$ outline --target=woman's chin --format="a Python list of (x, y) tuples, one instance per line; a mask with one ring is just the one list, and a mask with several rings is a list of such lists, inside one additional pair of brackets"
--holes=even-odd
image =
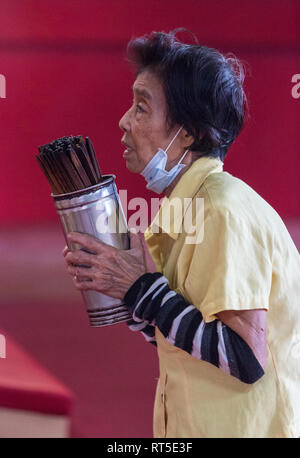
[(145, 166), (140, 164), (140, 162), (136, 160), (136, 158), (131, 155), (125, 158), (126, 163), (126, 167), (131, 173), (140, 174), (144, 168)]
[(140, 168), (137, 163), (133, 160), (129, 159), (131, 158), (126, 158), (126, 168), (132, 173), (140, 173)]

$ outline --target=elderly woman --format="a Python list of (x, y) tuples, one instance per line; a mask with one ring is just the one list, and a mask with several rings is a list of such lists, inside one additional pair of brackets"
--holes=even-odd
[[(131, 249), (127, 251), (118, 250), (84, 234), (70, 233), (70, 240), (93, 252), (64, 250), (65, 260), (78, 290), (93, 289), (124, 301), (131, 312), (130, 329), (140, 331), (148, 341), (157, 346), (160, 366), (160, 377), (157, 386), (154, 413), (154, 437), (297, 437), (300, 433), (300, 309), (300, 256), (279, 215), (247, 184), (223, 170), (223, 162), (228, 150), (243, 126), (246, 102), (242, 86), (243, 78), (241, 67), (236, 59), (225, 57), (217, 51), (203, 46), (183, 44), (175, 38), (175, 34), (154, 33), (131, 41), (128, 48), (129, 57), (136, 67), (136, 79), (133, 86), (133, 104), (120, 120), (126, 165), (131, 172), (145, 176), (148, 189), (165, 195), (160, 210), (145, 234), (145, 241), (155, 265), (147, 261), (145, 245), (136, 234), (131, 234)], [(179, 203), (188, 198), (194, 211), (196, 199), (204, 199), (203, 219), (195, 216), (187, 222), (187, 209), (181, 205), (181, 213), (167, 225), (163, 214), (174, 197)], [(203, 236), (191, 243), (186, 243), (193, 225)], [(80, 263), (90, 268), (75, 267)]]

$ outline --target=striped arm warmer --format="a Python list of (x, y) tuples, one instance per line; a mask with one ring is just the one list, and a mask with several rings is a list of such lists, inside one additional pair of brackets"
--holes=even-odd
[(140, 329), (147, 341), (155, 344), (155, 325), (159, 329), (166, 339), (173, 345), (182, 349), (198, 359), (211, 363), (217, 367), (244, 382), (250, 384), (255, 382), (264, 375), (264, 371), (248, 344), (234, 331), (219, 320), (207, 323), (204, 322), (201, 312), (194, 306), (188, 304), (182, 296), (169, 288), (167, 279), (159, 272), (143, 274), (131, 287), (127, 292), (124, 298), (125, 303), (132, 314), (132, 319), (127, 322), (129, 328), (135, 331)]
[(155, 326), (147, 323), (148, 322), (142, 321), (136, 321), (133, 319), (131, 319), (126, 322), (128, 327), (133, 331), (140, 331), (144, 337), (147, 342), (151, 343), (156, 346), (157, 346), (155, 335)]

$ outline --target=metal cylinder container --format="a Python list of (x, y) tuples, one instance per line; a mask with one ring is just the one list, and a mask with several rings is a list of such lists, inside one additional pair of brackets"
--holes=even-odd
[[(61, 222), (66, 241), (71, 251), (82, 249), (80, 245), (68, 242), (66, 235), (71, 232), (77, 232), (89, 234), (106, 243), (119, 249), (129, 249), (130, 245), (130, 239), (126, 219), (121, 204), (115, 183), (115, 175), (104, 175), (102, 180), (99, 184), (77, 191), (71, 193), (55, 195), (51, 194), (54, 200), (55, 206)], [(119, 300), (108, 296), (93, 290), (81, 291), (86, 306), (91, 326), (98, 327), (110, 325), (126, 321), (131, 318), (131, 316), (126, 306)]]

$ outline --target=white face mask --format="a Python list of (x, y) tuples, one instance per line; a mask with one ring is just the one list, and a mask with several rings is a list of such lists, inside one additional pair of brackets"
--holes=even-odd
[(171, 183), (179, 173), (186, 165), (181, 163), (188, 151), (187, 149), (179, 161), (171, 170), (167, 171), (165, 169), (168, 157), (167, 155), (167, 151), (170, 147), (182, 129), (183, 127), (182, 125), (165, 150), (159, 148), (157, 152), (154, 156), (146, 166), (140, 174), (144, 177), (147, 182), (146, 188), (151, 190), (159, 194), (163, 192)]

